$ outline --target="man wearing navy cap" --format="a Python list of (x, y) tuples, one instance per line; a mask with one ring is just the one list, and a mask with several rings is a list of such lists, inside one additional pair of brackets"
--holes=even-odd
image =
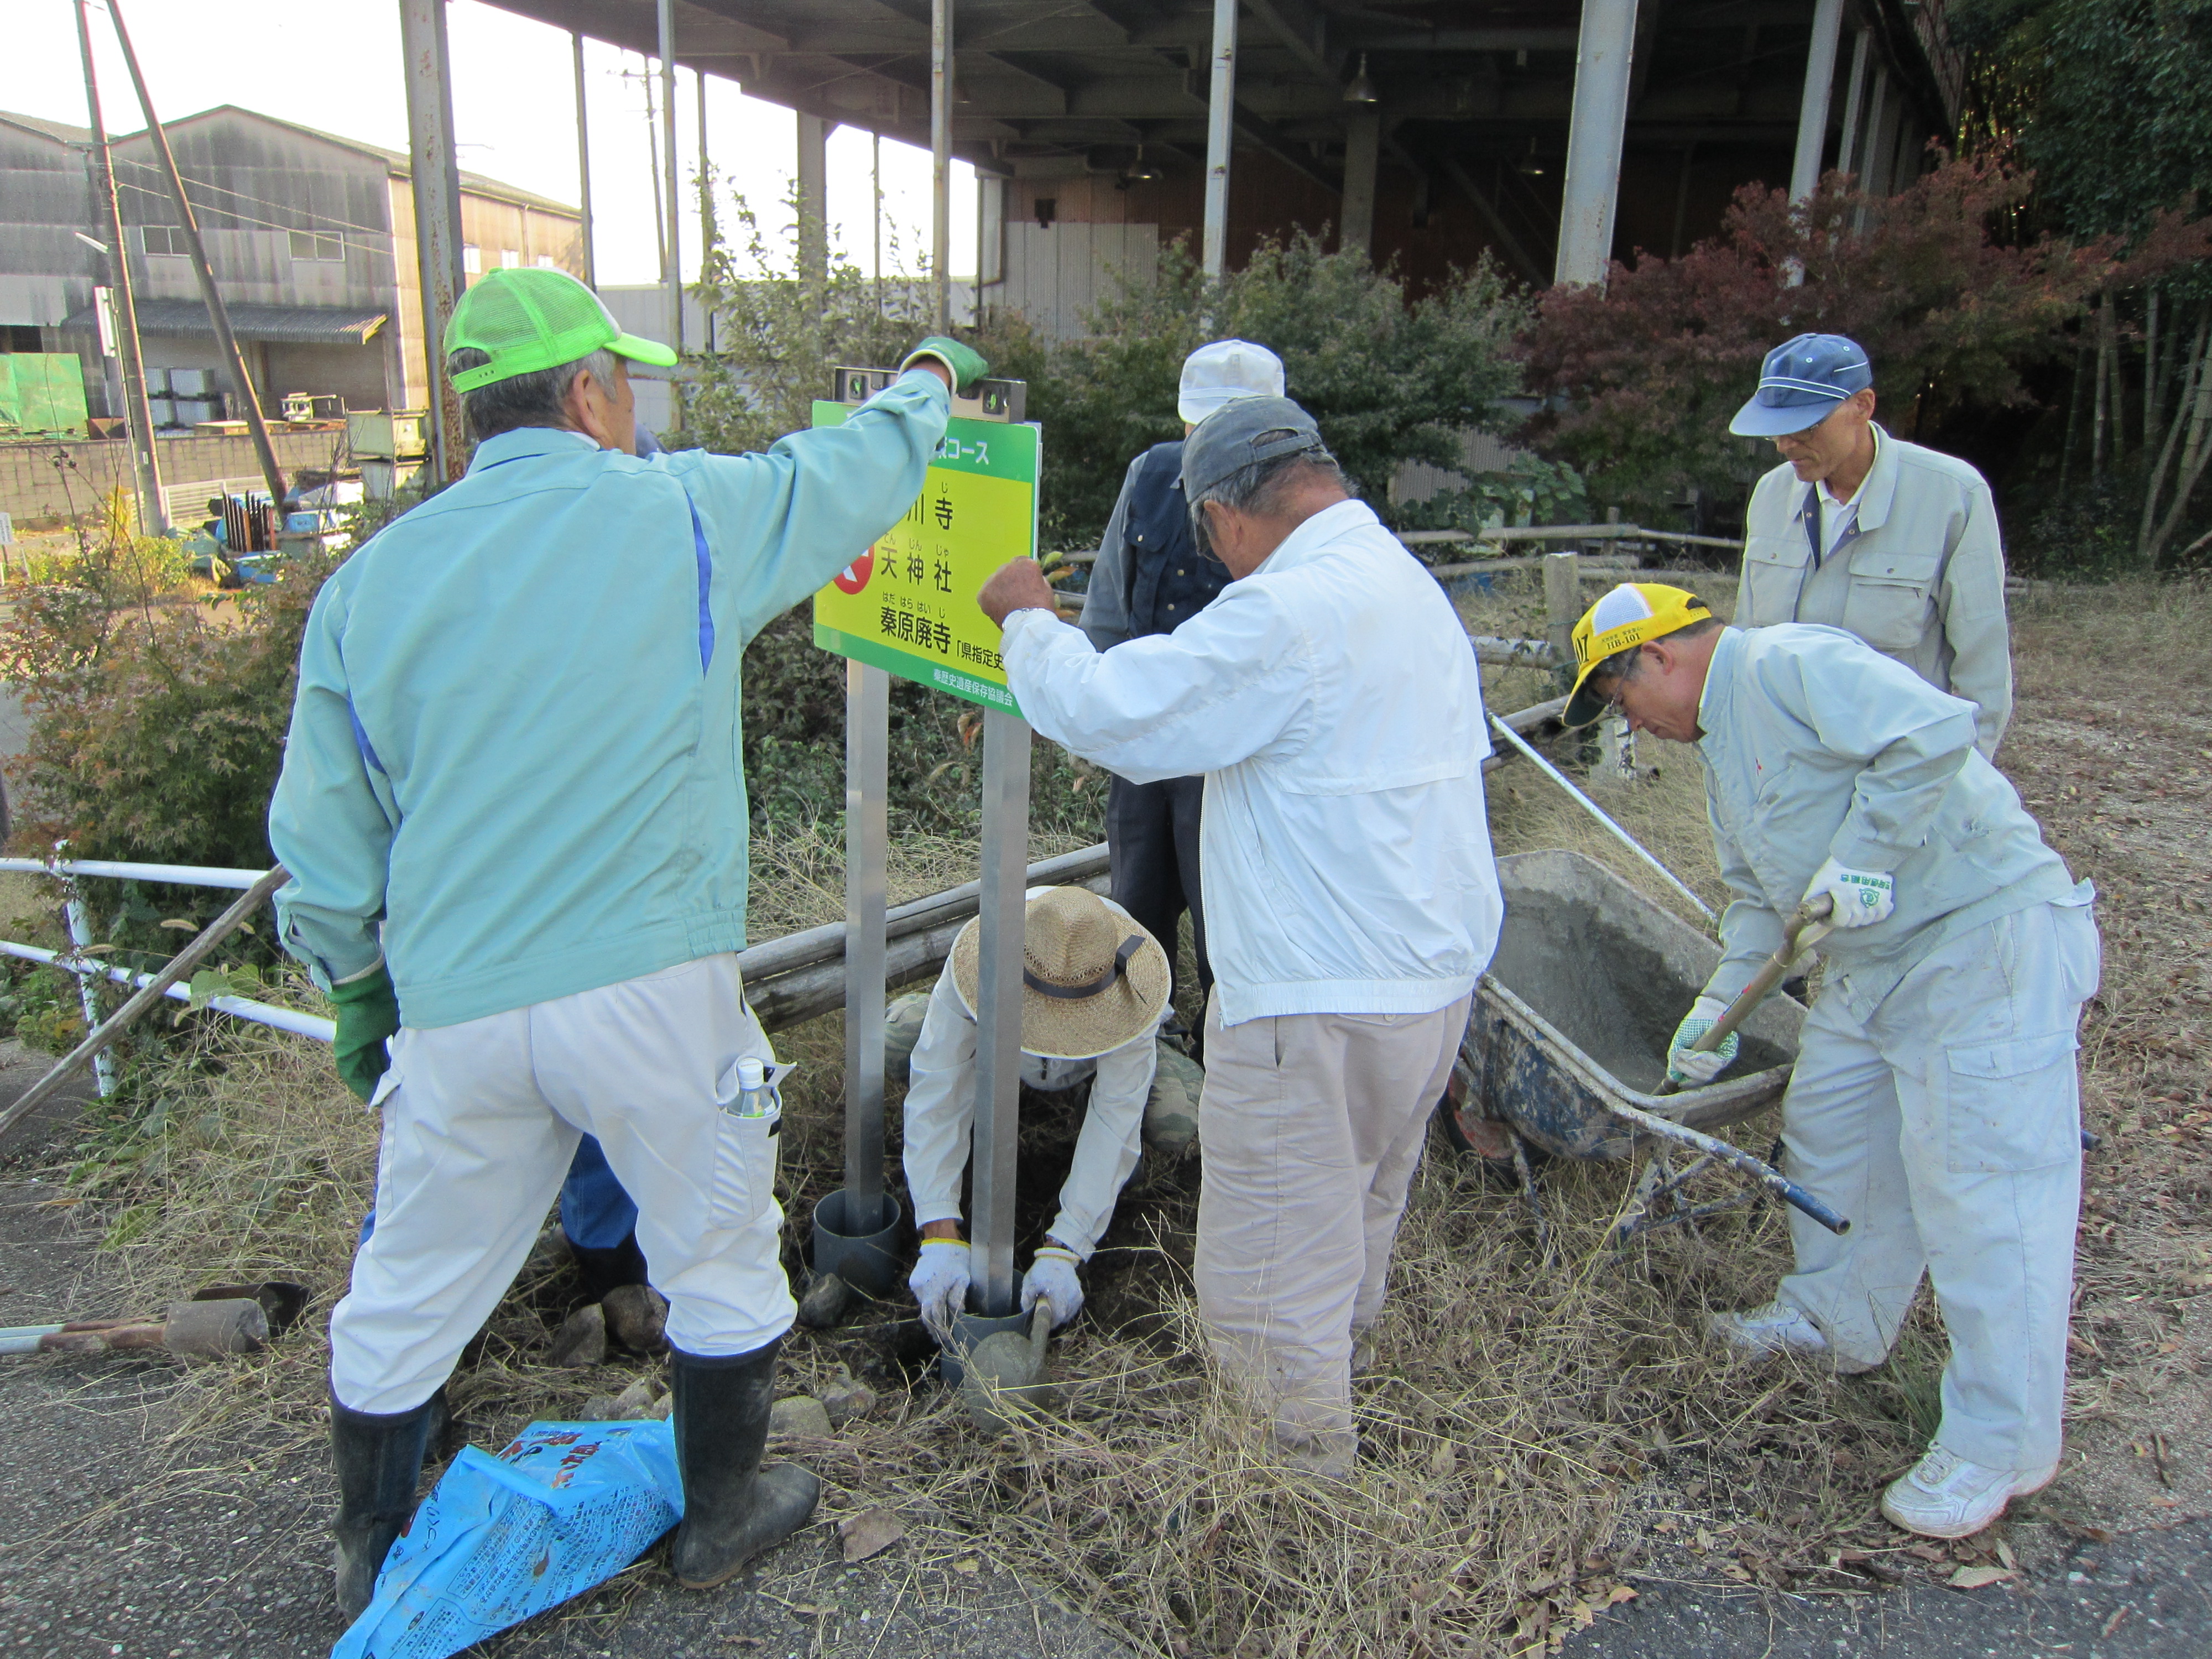
[(1784, 462), (1759, 480), (1747, 512), (1747, 544), (1735, 620), (1742, 628), (1791, 623), (1826, 624), (1852, 633), (1939, 689), (1977, 705), (1977, 749), (1992, 758), (2010, 714), (2012, 684), (2002, 553), (1992, 497), (1984, 477), (1966, 462), (1896, 438), (1873, 422), (1877, 403), (1868, 354), (1844, 336), (1804, 333), (1768, 354), (1757, 391), (1729, 422), (1734, 434), (1771, 439)]

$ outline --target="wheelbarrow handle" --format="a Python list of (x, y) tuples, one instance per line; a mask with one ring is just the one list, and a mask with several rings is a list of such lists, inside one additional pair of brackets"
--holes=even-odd
[(1606, 1101), (1604, 1109), (1646, 1133), (1692, 1147), (1731, 1166), (1835, 1234), (1842, 1236), (1850, 1232), (1851, 1223), (1808, 1194), (1769, 1164), (1728, 1142), (1624, 1103)]

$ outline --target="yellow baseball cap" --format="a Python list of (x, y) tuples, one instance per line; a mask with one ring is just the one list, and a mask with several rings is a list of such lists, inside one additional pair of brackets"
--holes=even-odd
[(1628, 583), (1615, 586), (1595, 603), (1576, 625), (1571, 636), (1578, 673), (1562, 720), (1569, 728), (1588, 725), (1604, 714), (1607, 700), (1587, 684), (1595, 667), (1614, 654), (1711, 617), (1711, 611), (1703, 601), (1685, 590), (1658, 583)]

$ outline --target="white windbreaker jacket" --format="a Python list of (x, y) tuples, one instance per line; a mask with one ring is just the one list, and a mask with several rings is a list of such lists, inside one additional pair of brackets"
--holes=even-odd
[(1001, 653), (1021, 710), (1042, 734), (1136, 782), (1205, 773), (1201, 860), (1209, 945), (1224, 1026), (1283, 1014), (1434, 1012), (1469, 993), (1495, 948), (1503, 908), (1487, 828), (1480, 763), (1490, 753), (1474, 648), (1449, 600), (1364, 502), (1346, 500), (1305, 520), (1260, 567), (1170, 635), (1132, 640), (1099, 654), (1079, 630), (1035, 608), (1008, 616)]

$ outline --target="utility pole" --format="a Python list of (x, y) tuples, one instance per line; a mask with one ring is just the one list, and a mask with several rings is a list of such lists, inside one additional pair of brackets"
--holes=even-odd
[(166, 175), (204, 300), (221, 347), (240, 392), (250, 434), (273, 505), (281, 511), (286, 494), (284, 481), (271, 445), (256, 390), (246, 369), (224, 303), (216, 287), (194, 210), (185, 193), (166, 131), (156, 115), (117, 0), (109, 0), (108, 9), (152, 143)]
[(159, 536), (168, 529), (143, 371), (132, 283), (92, 53), (87, 0), (76, 0), (76, 21), (86, 86), (95, 196), (106, 228), (109, 265), (122, 375), (122, 398), (132, 453), (142, 531)]
[(443, 337), (459, 299), (465, 289), (459, 189), (454, 147), (450, 68), (446, 25), (446, 0), (399, 0), (410, 137), (410, 190), (415, 222), (430, 428), (430, 475), (441, 488), (464, 475), (469, 447), (460, 397), (444, 372)]
[(581, 258), (584, 284), (596, 289), (596, 275), (584, 42), (581, 33), (572, 32), (580, 205)]

